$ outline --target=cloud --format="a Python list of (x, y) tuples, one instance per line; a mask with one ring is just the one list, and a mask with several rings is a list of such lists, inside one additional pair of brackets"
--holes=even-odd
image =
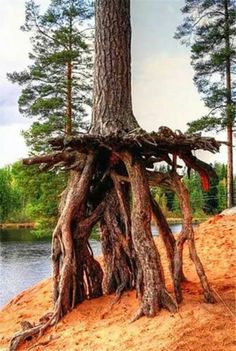
[(133, 101), (135, 114), (140, 123), (148, 130), (157, 130), (159, 126), (164, 125), (168, 126), (173, 129), (177, 129), (186, 130), (186, 123), (203, 115), (206, 111), (197, 91), (192, 82), (193, 71), (190, 66), (188, 57), (183, 55), (172, 57), (166, 54), (159, 54), (145, 60), (139, 70), (138, 76), (133, 76)]
[(13, 124), (15, 125), (1, 127), (0, 130), (0, 151), (1, 149), (0, 158), (0, 167), (2, 167), (8, 164), (13, 162), (18, 159), (22, 158), (23, 156), (27, 156), (27, 148), (25, 144), (24, 140), (20, 133), (22, 128), (23, 127), (19, 124)]
[(18, 104), (17, 102), (20, 95), (20, 88), (11, 84), (10, 82), (3, 82), (0, 86), (1, 95), (0, 98), (0, 126), (11, 125), (16, 123), (17, 124), (21, 124), (23, 128), (23, 126), (28, 126), (31, 122), (29, 119), (25, 118), (21, 115), (20, 114), (18, 110)]
[[(1, 34), (0, 39), (1, 54), (0, 77), (0, 126), (16, 124), (28, 126), (30, 122), (24, 118), (19, 114), (17, 101), (20, 95), (21, 88), (19, 86), (15, 85), (8, 81), (6, 76), (7, 72), (20, 71), (24, 70), (29, 63), (28, 54), (31, 50), (31, 46), (29, 38), (29, 34), (20, 30), (20, 26), (24, 24), (25, 10), (25, 0), (0, 0), (0, 6), (1, 10), (0, 15), (0, 30)], [(41, 0), (38, 1), (42, 6), (44, 10), (47, 4), (48, 6), (49, 0)]]
[[(193, 72), (189, 62), (189, 57), (186, 55), (176, 55), (173, 57), (166, 53), (162, 53), (146, 59), (138, 67), (134, 67), (132, 80), (133, 104), (134, 113), (138, 121), (143, 128), (149, 131), (156, 130), (161, 126), (167, 126), (174, 130), (179, 129), (185, 132), (187, 128), (187, 123), (204, 115), (207, 111), (197, 91), (192, 82)], [(217, 162), (226, 163), (227, 157), (227, 148), (223, 145), (220, 149), (220, 153), (212, 154), (209, 152), (197, 152), (197, 156), (201, 159), (207, 162)], [(205, 136), (215, 137), (217, 140), (226, 141), (226, 133), (224, 132), (217, 134), (213, 132), (204, 133)], [(234, 162), (236, 165), (236, 153), (234, 153)]]

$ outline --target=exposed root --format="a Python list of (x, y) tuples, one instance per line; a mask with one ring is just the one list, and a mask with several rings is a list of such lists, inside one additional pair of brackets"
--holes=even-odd
[(231, 309), (227, 304), (220, 294), (216, 291), (216, 289), (212, 287), (213, 292), (214, 292), (219, 299), (225, 307), (226, 309), (235, 320), (236, 316), (236, 315), (234, 311), (232, 310)]
[(151, 198), (147, 178), (141, 162), (137, 159), (134, 165), (131, 155), (127, 153), (123, 153), (122, 156), (125, 163), (130, 180), (132, 191), (132, 220), (131, 225), (132, 240), (139, 265), (142, 271), (142, 282), (139, 283), (140, 287), (138, 291), (139, 297), (141, 304), (142, 313), (147, 317), (155, 316), (162, 306), (172, 311), (176, 311), (176, 305), (173, 299), (165, 291), (165, 285), (164, 274), (159, 253), (154, 242), (151, 231)]
[(170, 311), (172, 313), (176, 313), (178, 310), (178, 306), (175, 302), (171, 295), (168, 293), (166, 289), (162, 289), (162, 303), (163, 307)]
[(183, 221), (183, 227), (182, 232), (176, 244), (175, 257), (175, 271), (174, 275), (175, 291), (176, 299), (178, 303), (182, 302), (183, 297), (181, 287), (181, 272), (183, 264), (183, 246), (186, 240), (187, 240), (189, 248), (190, 257), (193, 262), (201, 284), (203, 290), (204, 298), (205, 302), (210, 303), (217, 302), (212, 292), (206, 275), (203, 266), (199, 257), (196, 250), (195, 244), (194, 233), (192, 225), (192, 213), (188, 191), (181, 178), (177, 173), (173, 173), (173, 181), (175, 189), (180, 201), (180, 206), (182, 211)]
[(37, 343), (28, 348), (27, 351), (29, 351), (39, 346), (44, 346), (48, 345), (51, 341), (53, 341), (59, 338), (59, 336), (54, 336), (50, 335), (50, 337), (48, 338), (49, 339), (42, 342)]
[(103, 313), (101, 315), (101, 319), (104, 319), (112, 310), (114, 306), (120, 302), (122, 296), (122, 292), (121, 292), (117, 294), (116, 295), (114, 299), (111, 303), (107, 310)]
[[(161, 210), (151, 197), (147, 175), (142, 156), (136, 152), (132, 153), (124, 151), (119, 154), (113, 165), (109, 164), (112, 154), (106, 150), (106, 155), (101, 160), (94, 154), (89, 154), (85, 160), (83, 169), (71, 172), (68, 188), (64, 194), (60, 217), (53, 236), (52, 249), (54, 296), (54, 311), (46, 314), (39, 320), (39, 324), (34, 326), (27, 322), (23, 325), (26, 330), (17, 333), (11, 340), (9, 350), (14, 351), (24, 341), (34, 336), (41, 337), (47, 328), (57, 324), (61, 318), (83, 300), (98, 297), (105, 293), (117, 293), (109, 308), (100, 318), (104, 318), (120, 300), (122, 293), (135, 287), (140, 305), (139, 309), (130, 322), (134, 322), (143, 316), (154, 317), (163, 307), (172, 313), (178, 312), (178, 306), (165, 287), (165, 278), (160, 256), (153, 239), (151, 231), (151, 213), (152, 213), (166, 248), (177, 303), (181, 303), (183, 299), (181, 283), (185, 278), (183, 274), (183, 243), (188, 242), (190, 255), (202, 285), (205, 301), (212, 304), (216, 301), (210, 287), (202, 264), (197, 254), (194, 239), (194, 233), (192, 227), (192, 217), (188, 192), (181, 180), (180, 176), (174, 171), (168, 178), (172, 190), (176, 192), (179, 197), (181, 209), (183, 214), (183, 230), (176, 241)], [(99, 222), (101, 230), (101, 237), (104, 260), (104, 273), (99, 263), (94, 258), (88, 240), (93, 226)], [(125, 177), (129, 179), (129, 184), (121, 184), (117, 173), (111, 168), (118, 163)]]
[(44, 325), (40, 324), (34, 327), (18, 333), (11, 339), (9, 347), (9, 351), (16, 351), (19, 345), (26, 340), (31, 337), (38, 335), (43, 327), (43, 326)]
[(144, 314), (144, 313), (142, 308), (140, 308), (131, 319), (130, 322), (131, 323), (135, 322), (136, 321), (145, 315)]

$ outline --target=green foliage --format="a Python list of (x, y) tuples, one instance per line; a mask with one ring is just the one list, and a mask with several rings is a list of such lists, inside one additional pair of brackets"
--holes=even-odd
[(184, 181), (189, 192), (190, 197), (190, 201), (193, 212), (194, 216), (196, 212), (200, 210), (203, 210), (204, 204), (203, 193), (201, 187), (201, 183), (200, 178), (197, 172), (192, 171), (191, 173), (192, 173), (190, 178), (185, 177), (184, 180)]
[[(88, 125), (88, 111), (90, 110), (91, 102), (92, 78), (91, 79), (92, 57), (91, 53), (93, 33), (91, 29), (93, 14), (93, 9), (90, 1), (74, 0), (52, 0), (46, 12), (41, 15), (39, 6), (32, 0), (28, 0), (26, 4), (25, 13), (25, 23), (21, 29), (31, 34), (32, 52), (28, 55), (31, 63), (24, 71), (9, 73), (8, 77), (13, 83), (17, 83), (23, 88), (18, 102), (20, 112), (26, 117), (33, 118), (33, 122), (29, 130), (24, 133), (27, 143), (33, 153), (36, 154), (48, 151), (48, 141), (51, 137), (64, 136), (69, 113), (71, 116), (73, 133), (86, 129)], [(68, 112), (69, 105), (72, 112)]]
[(217, 192), (218, 208), (219, 212), (223, 211), (227, 206), (227, 200), (226, 202), (227, 197), (226, 184), (226, 180), (224, 179), (220, 181), (217, 188)]
[(178, 197), (176, 194), (174, 194), (172, 206), (172, 210), (174, 214), (180, 217), (181, 217), (181, 211), (179, 202)]
[[(220, 212), (228, 206), (226, 206), (227, 198), (227, 189), (226, 185), (227, 173), (227, 168), (225, 164), (216, 163), (211, 167), (213, 167), (218, 177), (210, 179), (210, 189), (206, 192), (202, 190), (201, 182), (199, 174), (195, 171), (191, 171), (190, 177), (184, 176), (183, 179), (186, 186), (189, 192), (190, 197), (190, 201), (193, 212), (194, 218), (203, 218), (207, 215), (213, 215)], [(181, 217), (181, 211), (179, 202), (177, 194), (173, 193), (162, 188), (153, 188), (152, 193), (160, 206), (165, 215), (169, 217)], [(165, 168), (162, 168), (162, 172), (166, 172), (169, 171)]]
[[(67, 175), (62, 172), (41, 172), (38, 167), (34, 166), (29, 167), (17, 162), (11, 166), (0, 169), (0, 222), (12, 221), (15, 222), (34, 222), (36, 226), (34, 232), (36, 236), (47, 236), (51, 234), (58, 218), (58, 207), (61, 194), (65, 188), (67, 181)], [(213, 165), (218, 177), (215, 179), (211, 180), (211, 187), (209, 192), (203, 192), (199, 176), (196, 172), (191, 172), (190, 178), (184, 177), (184, 181), (190, 193), (190, 200), (195, 218), (203, 218), (207, 214), (214, 214), (220, 212), (226, 208), (226, 184), (227, 170), (225, 165), (217, 163)], [(160, 206), (164, 214), (168, 217), (181, 217), (181, 212), (177, 195), (162, 188), (155, 187), (151, 189), (153, 196)], [(92, 234), (93, 238), (97, 238), (99, 235), (97, 226), (95, 227)], [(166, 170), (162, 169), (163, 173)]]
[(167, 198), (165, 192), (162, 188), (161, 188), (156, 187), (151, 189), (151, 192), (155, 200), (161, 208), (162, 211), (165, 216), (167, 216), (169, 212), (168, 210), (167, 203)]
[(28, 221), (36, 223), (35, 233), (38, 235), (47, 235), (55, 225), (58, 214), (58, 207), (60, 199), (60, 195), (66, 186), (67, 176), (66, 174), (61, 172), (57, 173), (53, 172), (42, 172), (35, 166), (28, 167), (23, 165), (19, 162), (15, 162), (11, 167), (5, 168), (0, 170), (0, 190), (1, 216), (0, 221), (5, 221), (8, 219), (21, 222)]
[(13, 180), (11, 173), (10, 167), (6, 167), (2, 169), (0, 169), (0, 222), (2, 222), (10, 220), (16, 215), (17, 209), (19, 205), (20, 199), (20, 197)]
[[(195, 71), (194, 81), (207, 107), (212, 110), (208, 115), (189, 123), (189, 132), (216, 130), (217, 131), (224, 129), (227, 125), (234, 125), (236, 113), (235, 107), (236, 91), (236, 81), (232, 78), (236, 71), (236, 51), (235, 47), (236, 27), (236, 3), (232, 0), (185, 0), (185, 6), (181, 9), (184, 16), (183, 24), (178, 27), (174, 38), (180, 39), (182, 44), (190, 46), (191, 50), (191, 63)], [(227, 84), (227, 78), (229, 83)]]

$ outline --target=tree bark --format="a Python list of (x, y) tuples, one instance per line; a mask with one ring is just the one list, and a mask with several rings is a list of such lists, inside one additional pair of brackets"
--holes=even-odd
[(190, 257), (194, 264), (202, 286), (205, 301), (208, 303), (214, 303), (215, 299), (213, 294), (210, 288), (207, 277), (200, 259), (197, 253), (195, 245), (194, 234), (192, 223), (192, 213), (188, 191), (184, 184), (181, 180), (181, 177), (175, 172), (172, 176), (174, 186), (179, 199), (182, 214), (183, 218), (183, 229), (176, 242), (176, 245), (174, 261), (174, 284), (176, 299), (179, 304), (183, 299), (181, 287), (183, 260), (183, 247), (186, 240), (187, 240), (189, 248)]
[(66, 114), (66, 118), (65, 135), (67, 135), (67, 136), (72, 134), (72, 62), (70, 61), (66, 63), (67, 71), (67, 97), (66, 102), (67, 100)]
[(96, 21), (95, 42), (94, 90), (92, 121), (91, 133), (107, 134), (124, 133), (139, 127), (132, 111), (131, 90), (131, 55), (130, 51), (131, 41), (130, 10), (130, 0), (97, 0), (95, 12)]
[[(72, 128), (73, 130), (72, 123), (72, 113), (73, 115), (72, 108), (72, 72), (73, 64), (71, 59), (70, 58), (66, 64), (66, 112), (65, 131), (65, 135), (68, 136), (72, 134)], [(72, 19), (70, 16), (69, 21), (69, 41), (68, 48), (71, 53), (72, 51), (72, 36), (73, 30), (72, 23)]]
[[(135, 129), (140, 128), (133, 114), (131, 96), (131, 37), (130, 14), (130, 0), (97, 0), (95, 10), (96, 27), (95, 30), (95, 53), (94, 76), (94, 87), (92, 121), (90, 134), (98, 134), (102, 135), (117, 134), (124, 134)], [(136, 283), (137, 268), (135, 264), (134, 253), (132, 245), (130, 230), (130, 215), (126, 197), (121, 190), (119, 183), (113, 174), (112, 179), (114, 189), (106, 200), (106, 208), (104, 212), (104, 218), (100, 221), (102, 248), (104, 259), (104, 277), (103, 288), (106, 293), (110, 293), (115, 292), (119, 294), (124, 290), (133, 288)], [(111, 171), (115, 163), (121, 161), (111, 152), (107, 167), (107, 172)]]
[[(57, 320), (73, 308), (77, 303), (82, 301), (86, 298), (98, 296), (102, 294), (102, 273), (99, 264), (92, 258), (86, 243), (93, 225), (87, 221), (87, 226), (83, 223), (86, 218), (86, 203), (89, 190), (95, 166), (94, 156), (89, 155), (81, 175), (77, 172), (73, 172), (68, 187), (69, 187), (64, 206), (53, 235), (52, 253), (53, 267), (54, 295), (55, 307), (55, 317)], [(89, 275), (94, 276), (97, 271), (97, 282), (93, 285), (89, 279)], [(85, 275), (88, 280), (85, 281)]]
[(228, 0), (224, 0), (225, 25), (224, 27), (225, 39), (225, 45), (227, 54), (226, 59), (226, 108), (227, 130), (228, 153), (227, 172), (227, 204), (228, 208), (234, 207), (234, 200), (233, 177), (233, 118), (233, 114), (232, 110), (233, 106), (232, 95), (231, 72), (231, 51), (230, 36), (228, 4)]
[(167, 222), (159, 206), (156, 201), (152, 198), (151, 200), (152, 210), (153, 217), (157, 228), (158, 228), (159, 234), (165, 245), (167, 253), (167, 256), (169, 260), (169, 267), (171, 274), (172, 275), (173, 275), (174, 269), (174, 257), (175, 243), (175, 239)]
[(114, 190), (113, 190), (106, 199), (106, 206), (103, 218), (101, 221), (101, 234), (102, 250), (104, 258), (104, 273), (103, 288), (105, 293), (108, 294), (115, 292), (120, 296), (123, 291), (131, 289), (135, 287), (137, 271), (136, 272), (135, 256), (132, 244), (130, 231), (127, 233), (125, 229), (125, 224), (120, 213), (118, 198)]
[(142, 287), (138, 290), (141, 303), (140, 310), (140, 315), (153, 316), (163, 307), (166, 308), (172, 312), (176, 311), (176, 306), (173, 300), (166, 290), (165, 287), (164, 275), (159, 254), (154, 242), (151, 231), (151, 200), (147, 177), (140, 161), (137, 161), (133, 164), (132, 156), (127, 152), (122, 154), (122, 158), (126, 166), (129, 175), (132, 191), (131, 235), (134, 247), (139, 263), (138, 267), (142, 269)]

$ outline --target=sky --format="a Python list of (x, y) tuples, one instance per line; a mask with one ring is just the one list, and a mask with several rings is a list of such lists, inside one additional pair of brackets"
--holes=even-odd
[[(173, 36), (177, 26), (182, 23), (182, 15), (180, 10), (184, 3), (184, 0), (131, 0), (132, 48), (132, 96), (134, 113), (141, 127), (149, 131), (156, 130), (161, 126), (167, 126), (174, 130), (179, 129), (185, 132), (188, 122), (200, 117), (207, 112), (193, 83), (193, 71), (190, 64), (190, 54), (188, 49), (181, 45)], [(27, 156), (27, 148), (20, 131), (27, 129), (32, 121), (20, 115), (17, 103), (20, 93), (20, 87), (9, 82), (6, 77), (6, 72), (20, 71), (26, 68), (29, 63), (28, 54), (31, 49), (28, 33), (20, 32), (20, 27), (24, 22), (24, 8), (25, 0), (0, 0), (0, 45), (1, 49), (0, 60), (0, 167), (8, 164)], [(219, 154), (214, 155), (207, 153), (201, 153), (200, 157), (210, 162), (218, 161), (223, 162), (227, 161), (226, 147), (222, 146)], [(39, 5), (45, 10), (50, 0), (38, 0)], [(225, 133), (216, 135), (217, 140), (226, 140)], [(210, 137), (215, 135), (207, 133)]]

